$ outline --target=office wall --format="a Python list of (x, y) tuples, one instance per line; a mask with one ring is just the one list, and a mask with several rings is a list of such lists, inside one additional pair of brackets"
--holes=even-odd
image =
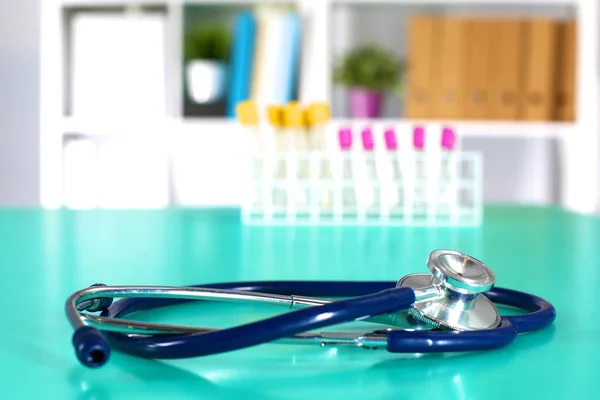
[(34, 206), (40, 203), (39, 113), (40, 59), (39, 53), (40, 37), (40, 0), (0, 0), (0, 206)]

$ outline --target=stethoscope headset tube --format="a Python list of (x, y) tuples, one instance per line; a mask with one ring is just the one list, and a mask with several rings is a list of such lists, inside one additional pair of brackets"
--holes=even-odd
[[(431, 253), (427, 264), (432, 274), (411, 274), (397, 282), (381, 281), (362, 282), (344, 281), (289, 281), (237, 282), (183, 287), (117, 286), (94, 285), (70, 295), (66, 305), (67, 317), (75, 329), (73, 341), (77, 357), (83, 365), (94, 368), (104, 365), (110, 357), (111, 348), (139, 357), (161, 359), (190, 358), (222, 353), (271, 342), (317, 343), (323, 345), (350, 345), (368, 348), (382, 348), (395, 353), (421, 353), (490, 350), (508, 345), (521, 333), (543, 329), (555, 320), (555, 311), (552, 305), (539, 297), (513, 290), (493, 287), (496, 278), (486, 265), (471, 257), (451, 250), (438, 250)], [(242, 301), (262, 301), (303, 308), (269, 318), (227, 329), (213, 329), (130, 321), (123, 318), (135, 312), (180, 304), (195, 300)], [(416, 323), (428, 325), (429, 329), (386, 329), (361, 334), (347, 333), (309, 332), (329, 326), (359, 320), (387, 323), (400, 316)], [(522, 309), (526, 314), (501, 317), (493, 303)], [(335, 301), (322, 299), (322, 297), (349, 298)]]

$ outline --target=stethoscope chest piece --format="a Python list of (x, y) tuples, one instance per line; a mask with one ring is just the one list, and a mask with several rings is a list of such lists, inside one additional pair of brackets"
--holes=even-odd
[(437, 289), (440, 295), (434, 296), (429, 300), (415, 302), (409, 312), (413, 317), (434, 327), (439, 327), (462, 331), (493, 329), (499, 326), (501, 320), (500, 313), (492, 302), (482, 293), (491, 289), (495, 282), (495, 275), (484, 263), (470, 256), (451, 250), (439, 250), (431, 253), (427, 261), (427, 266), (433, 274), (413, 274), (407, 275), (398, 281), (397, 287), (409, 287), (414, 290), (429, 290), (433, 287)]

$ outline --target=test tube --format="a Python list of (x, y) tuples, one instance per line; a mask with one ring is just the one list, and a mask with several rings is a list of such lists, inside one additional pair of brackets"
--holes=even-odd
[(398, 149), (398, 144), (396, 134), (394, 128), (389, 128), (385, 130), (384, 135), (385, 147), (390, 157), (390, 169), (391, 175), (393, 179), (398, 179), (400, 176), (400, 168), (396, 154), (395, 154)]
[[(268, 123), (270, 126), (269, 132), (271, 132), (270, 139), (271, 144), (275, 154), (279, 155), (286, 150), (287, 146), (286, 142), (286, 138), (283, 131), (283, 112), (281, 107), (277, 105), (269, 105), (267, 108), (267, 113)], [(279, 172), (283, 174), (280, 176), (285, 176), (285, 170), (284, 165)]]
[(269, 170), (273, 171), (273, 178), (275, 182), (273, 189), (273, 204), (279, 211), (286, 207), (288, 203), (288, 199), (285, 180), (286, 181), (289, 174), (286, 160), (287, 140), (283, 127), (283, 114), (281, 106), (275, 105), (269, 105), (267, 108), (267, 115), (270, 126), (272, 149), (271, 156), (269, 160), (274, 166)]
[[(442, 193), (440, 189), (443, 185), (445, 177), (440, 175), (440, 167), (443, 162), (443, 156), (441, 153), (441, 148), (440, 143), (432, 142), (430, 140), (427, 147), (427, 152), (425, 153), (424, 172), (424, 181), (425, 186), (423, 203), (426, 205), (428, 218), (432, 220), (437, 216), (439, 203)], [(438, 131), (434, 131), (434, 136), (440, 132)]]
[(396, 183), (400, 176), (400, 169), (398, 161), (397, 152), (398, 147), (396, 134), (393, 128), (387, 128), (384, 132), (385, 152), (382, 157), (382, 166), (380, 174), (381, 180), (382, 205), (386, 210), (388, 214), (391, 209), (399, 203), (399, 198), (398, 187)]
[(328, 152), (327, 135), (327, 125), (331, 119), (329, 105), (325, 103), (312, 103), (307, 109), (307, 124), (309, 131), (309, 141), (310, 149), (319, 153), (318, 160), (318, 177), (328, 179), (332, 178), (332, 170), (330, 162), (331, 156)]
[(350, 153), (352, 146), (352, 130), (346, 127), (339, 130), (338, 135), (338, 140), (341, 160), (340, 177), (339, 181), (341, 184), (341, 192), (338, 197), (341, 201), (343, 207), (351, 206), (356, 204), (355, 197), (355, 189), (356, 181)]
[(299, 103), (294, 101), (285, 105), (283, 109), (283, 124), (287, 138), (288, 149), (294, 152), (297, 162), (296, 176), (301, 179), (306, 179), (309, 173), (308, 166), (308, 158), (306, 153), (309, 148), (307, 131), (305, 124), (305, 116), (302, 108)]
[(415, 211), (415, 206), (423, 204), (425, 199), (424, 183), (426, 179), (424, 166), (425, 156), (424, 150), (425, 146), (425, 131), (423, 127), (418, 126), (413, 129), (413, 152), (407, 152), (404, 156), (405, 161), (408, 168), (404, 168), (405, 196), (405, 206), (410, 209), (412, 215)]
[[(413, 145), (414, 149), (422, 155), (425, 148), (425, 129), (420, 126), (414, 128), (413, 135)], [(424, 162), (424, 156), (422, 159), (421, 156), (416, 164), (416, 174), (419, 178), (423, 178), (426, 172)]]
[(375, 200), (374, 196), (375, 192), (373, 182), (377, 177), (377, 167), (375, 158), (373, 153), (375, 148), (374, 141), (373, 132), (370, 127), (367, 127), (362, 130), (361, 135), (362, 142), (364, 153), (364, 172), (356, 179), (362, 181), (363, 185), (360, 185), (358, 193), (360, 193), (363, 201), (361, 201), (362, 205), (367, 208), (372, 206)]
[(283, 127), (287, 145), (287, 158), (292, 167), (288, 172), (289, 174), (290, 193), (298, 206), (306, 206), (308, 202), (307, 190), (302, 184), (306, 185), (309, 174), (309, 165), (306, 151), (308, 147), (307, 142), (307, 135), (304, 123), (302, 108), (298, 102), (294, 101), (287, 104), (283, 107)]
[(445, 182), (445, 189), (443, 192), (443, 197), (448, 203), (450, 214), (458, 214), (456, 209), (458, 194), (460, 190), (458, 185), (456, 160), (453, 154), (456, 144), (456, 135), (453, 129), (445, 126), (442, 130), (441, 145), (443, 151), (442, 158), (442, 165), (441, 169)]
[(447, 207), (440, 208), (446, 201), (448, 197), (449, 182), (449, 178), (446, 174), (449, 161), (447, 151), (454, 146), (454, 135), (453, 131), (446, 128), (435, 127), (430, 138), (428, 147), (426, 163), (427, 202), (429, 218), (433, 219), (437, 216), (447, 214)]
[(263, 172), (262, 165), (261, 154), (263, 151), (263, 143), (259, 126), (259, 120), (258, 111), (256, 105), (253, 101), (245, 101), (239, 103), (236, 107), (236, 115), (242, 126), (248, 131), (249, 135), (243, 139), (249, 144), (249, 149), (252, 160), (252, 179), (261, 177)]
[(330, 112), (329, 105), (325, 103), (312, 103), (306, 109), (306, 121), (308, 132), (308, 144), (315, 162), (314, 165), (316, 170), (314, 175), (318, 184), (317, 195), (318, 206), (326, 210), (328, 215), (333, 204), (332, 171), (331, 162), (332, 156), (327, 141), (327, 128), (330, 118)]
[(449, 151), (453, 151), (455, 147), (456, 143), (456, 137), (455, 133), (453, 129), (448, 127), (444, 127), (442, 130), (441, 143), (442, 149), (447, 152)]
[(338, 135), (339, 147), (342, 153), (342, 179), (352, 179), (354, 175), (352, 165), (352, 160), (347, 153), (351, 151), (352, 147), (352, 130), (349, 128), (341, 128)]
[(253, 101), (246, 101), (238, 103), (236, 107), (236, 115), (239, 122), (247, 133), (243, 138), (243, 142), (247, 144), (248, 154), (250, 165), (249, 176), (246, 178), (249, 183), (246, 194), (249, 198), (248, 202), (251, 209), (259, 209), (263, 208), (268, 198), (268, 189), (265, 184), (265, 171), (263, 153), (264, 147), (259, 126), (259, 120), (258, 111), (256, 105)]

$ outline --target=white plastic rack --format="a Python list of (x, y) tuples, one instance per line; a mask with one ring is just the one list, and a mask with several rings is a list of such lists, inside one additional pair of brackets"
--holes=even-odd
[[(367, 150), (356, 147), (348, 150), (322, 151), (278, 151), (270, 149), (262, 153), (254, 153), (248, 158), (249, 165), (246, 169), (242, 212), (244, 223), (252, 225), (354, 225), (403, 226), (425, 225), (430, 226), (477, 226), (481, 224), (483, 210), (482, 181), (483, 160), (479, 153), (462, 151), (458, 149), (445, 151), (441, 148), (421, 149), (408, 148)], [(356, 126), (353, 130), (356, 136)]]

